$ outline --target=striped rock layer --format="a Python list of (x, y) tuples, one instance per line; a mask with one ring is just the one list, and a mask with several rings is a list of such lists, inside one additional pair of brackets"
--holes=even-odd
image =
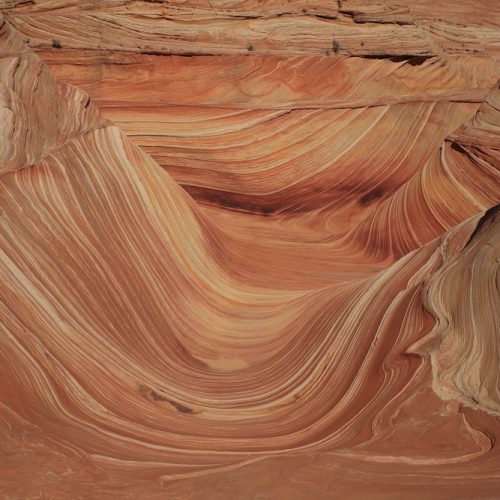
[(0, 0), (0, 366), (0, 494), (6, 498), (290, 499), (325, 498), (495, 498), (500, 490), (500, 333), (498, 266), (500, 250), (500, 161), (499, 14), (497, 2), (360, 1), (318, 2), (200, 1), (151, 2), (44, 0)]

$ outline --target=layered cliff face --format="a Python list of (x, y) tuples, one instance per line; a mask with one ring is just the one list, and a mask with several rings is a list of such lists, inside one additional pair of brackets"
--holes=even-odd
[(0, 492), (7, 498), (344, 498), (493, 498), (500, 490), (500, 326), (498, 285), (500, 168), (499, 12), (497, 2), (311, 2), (205, 1), (151, 2), (45, 0), (31, 1), (3, 0), (0, 34), (0, 318)]

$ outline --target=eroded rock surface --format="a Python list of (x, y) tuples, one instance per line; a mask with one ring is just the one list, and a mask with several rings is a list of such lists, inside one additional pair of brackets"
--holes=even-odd
[(217, 2), (31, 1), (3, 0), (0, 38), (0, 492), (4, 498), (167, 498), (171, 499), (494, 498), (499, 492), (500, 386), (500, 328), (498, 283), (500, 171), (499, 15), (497, 2), (276, 2), (241, 1)]

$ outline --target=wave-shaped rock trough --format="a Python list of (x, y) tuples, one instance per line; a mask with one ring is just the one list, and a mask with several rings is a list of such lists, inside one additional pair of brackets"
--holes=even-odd
[[(226, 2), (224, 8), (197, 2), (75, 2), (64, 0), (25, 2), (4, 0), (0, 34), (0, 444), (0, 492), (4, 498), (285, 498), (495, 498), (500, 490), (498, 440), (500, 436), (500, 329), (498, 279), (500, 171), (500, 92), (498, 78), (496, 2), (453, 9), (420, 1), (371, 5), (365, 2), (277, 2), (263, 9), (259, 2)], [(338, 49), (331, 45), (331, 30), (340, 40)]]

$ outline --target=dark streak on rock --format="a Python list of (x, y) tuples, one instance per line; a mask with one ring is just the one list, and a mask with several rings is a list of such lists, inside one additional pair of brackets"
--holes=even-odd
[(163, 396), (154, 390), (146, 386), (141, 385), (139, 389), (140, 394), (147, 397), (149, 396), (153, 401), (167, 402), (177, 411), (181, 413), (190, 414), (196, 413), (190, 408), (184, 405), (173, 400), (167, 398)]
[(241, 212), (250, 213), (254, 213), (267, 216), (280, 211), (280, 207), (271, 203), (265, 202), (257, 197), (249, 195), (243, 195), (219, 190), (187, 185), (183, 185), (183, 188), (198, 201), (230, 209)]
[(415, 22), (412, 20), (403, 20), (397, 19), (387, 20), (376, 18), (362, 17), (354, 16), (353, 21), (357, 24), (392, 24), (400, 26), (404, 26), (415, 25)]
[(205, 54), (196, 52), (188, 53), (190, 52), (178, 54), (176, 52), (175, 54), (152, 50), (142, 50), (141, 49), (140, 54), (146, 55), (159, 56), (170, 56), (174, 55), (180, 57), (191, 57), (201, 55), (207, 55)]
[(333, 16), (324, 14), (316, 14), (315, 12), (314, 16), (320, 19), (330, 20), (334, 20), (337, 19), (337, 16)]
[(374, 201), (380, 198), (384, 195), (384, 191), (381, 187), (377, 187), (370, 191), (360, 198), (359, 202), (361, 206), (366, 206), (370, 204)]
[(165, 401), (170, 402), (168, 399), (162, 396), (154, 390), (150, 389), (149, 392), (150, 395), (154, 401)]
[(174, 407), (177, 411), (181, 413), (192, 414), (195, 412), (190, 408), (177, 402), (172, 400), (166, 399), (166, 401)]

